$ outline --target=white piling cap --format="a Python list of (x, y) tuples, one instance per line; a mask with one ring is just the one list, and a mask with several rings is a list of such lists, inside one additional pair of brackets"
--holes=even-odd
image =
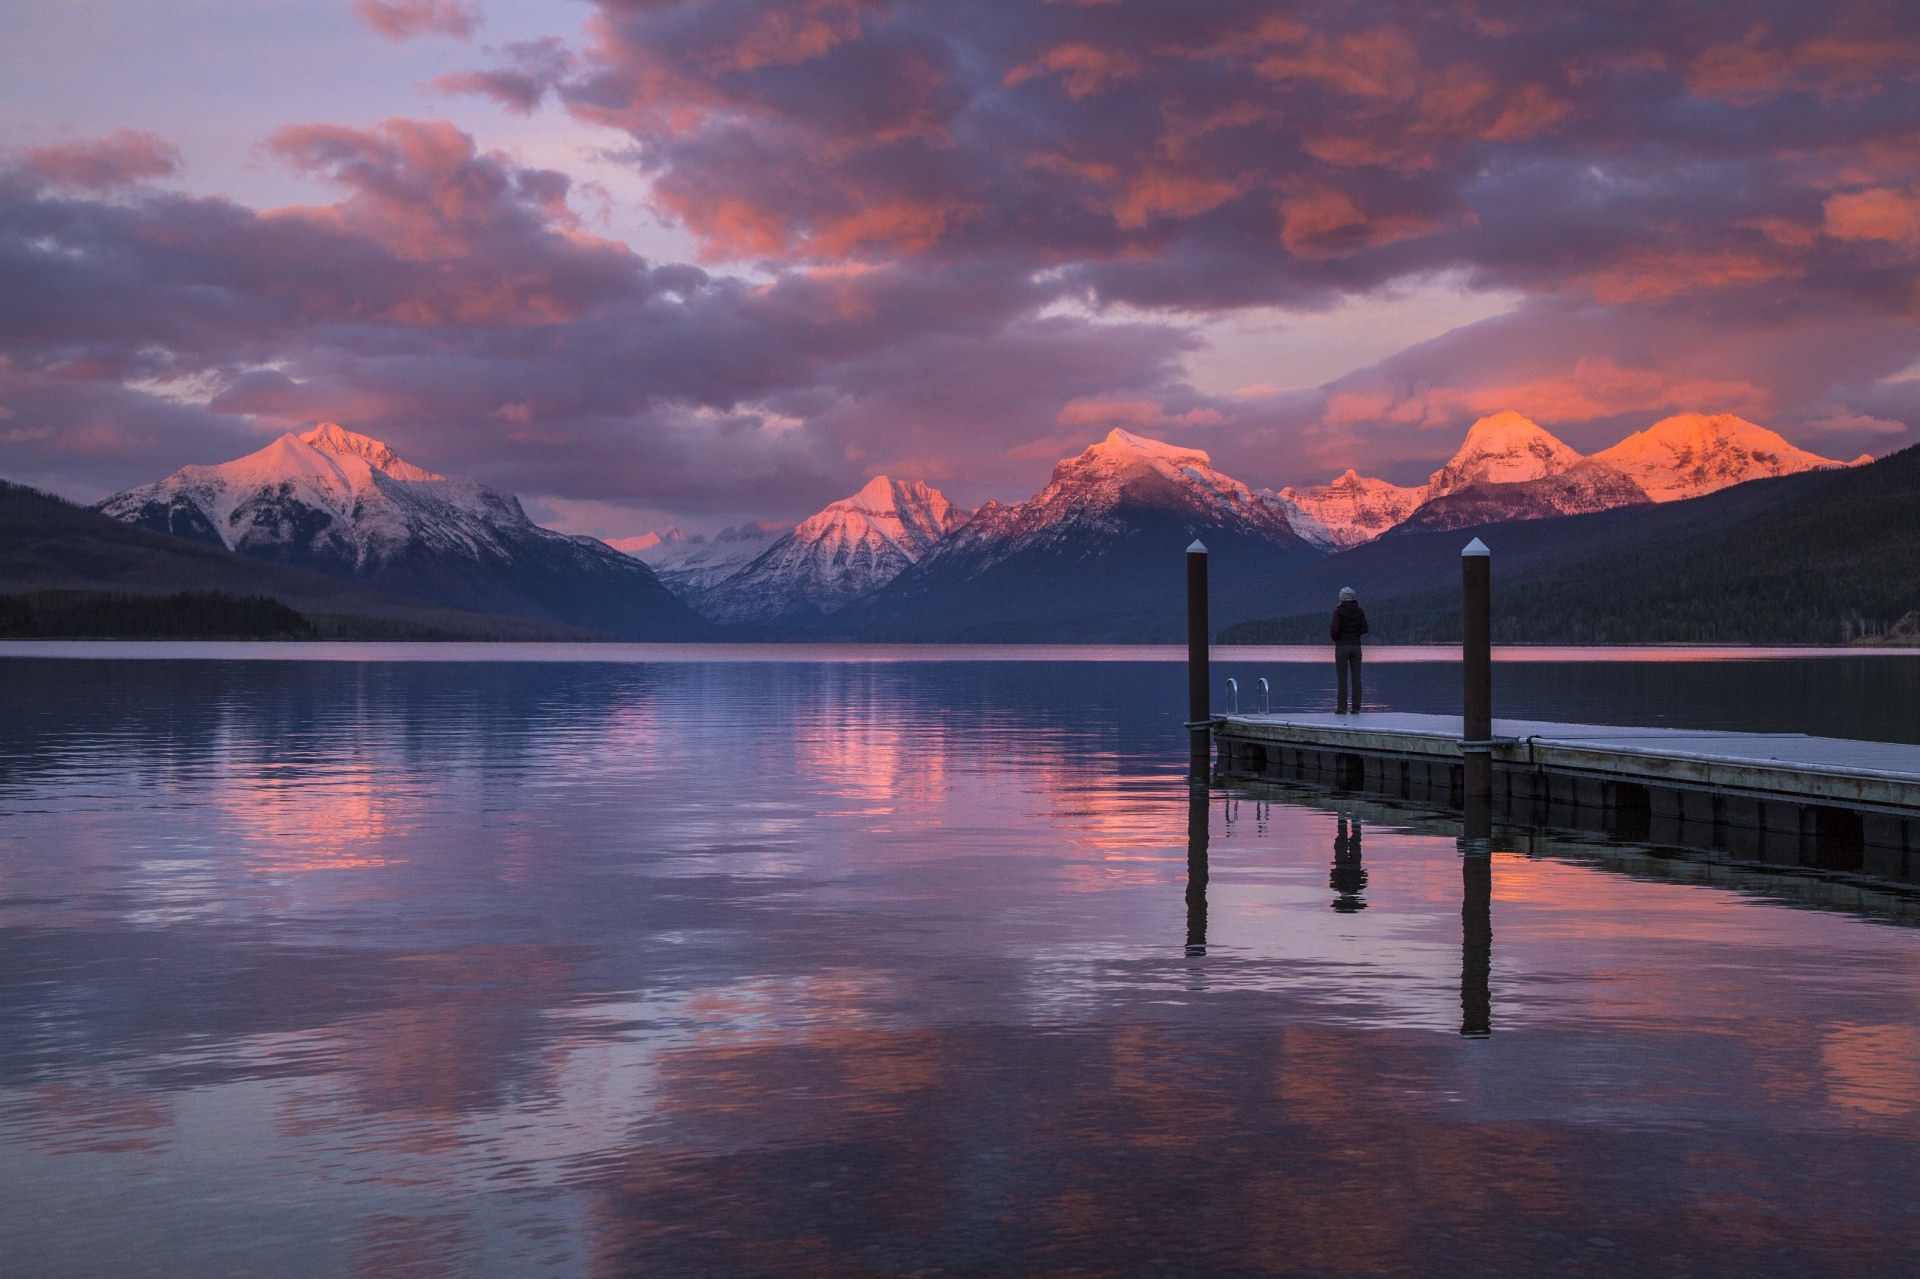
[(1462, 557), (1490, 557), (1490, 549), (1476, 536), (1461, 552)]
[(1201, 541), (1197, 539), (1191, 543), (1187, 549), (1187, 554), (1207, 554), (1207, 549)]

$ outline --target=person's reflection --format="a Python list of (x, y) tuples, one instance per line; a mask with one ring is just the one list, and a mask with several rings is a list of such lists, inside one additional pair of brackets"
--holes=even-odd
[(1210, 813), (1210, 790), (1206, 783), (1196, 780), (1190, 784), (1188, 823), (1188, 875), (1186, 893), (1186, 955), (1201, 956), (1206, 954), (1209, 817)]
[(1463, 848), (1462, 963), (1461, 995), (1462, 1013), (1461, 1036), (1472, 1038), (1488, 1038), (1491, 1033), (1491, 1001), (1489, 984), (1491, 961), (1491, 856), (1484, 852)]
[(1338, 815), (1329, 885), (1338, 895), (1331, 905), (1334, 910), (1343, 913), (1354, 913), (1367, 908), (1361, 895), (1368, 882), (1362, 859), (1362, 825), (1357, 817), (1350, 819), (1345, 813)]

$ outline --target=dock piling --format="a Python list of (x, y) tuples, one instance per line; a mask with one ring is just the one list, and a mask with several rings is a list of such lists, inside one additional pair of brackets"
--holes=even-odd
[(1467, 835), (1469, 839), (1490, 837), (1492, 790), (1492, 735), (1490, 627), (1490, 549), (1476, 537), (1462, 550), (1462, 616), (1463, 718), (1460, 748), (1463, 759), (1464, 802), (1467, 816)]
[(1189, 669), (1189, 708), (1187, 721), (1190, 733), (1192, 771), (1196, 777), (1206, 777), (1210, 757), (1211, 717), (1210, 700), (1210, 640), (1208, 614), (1208, 551), (1197, 538), (1186, 550)]

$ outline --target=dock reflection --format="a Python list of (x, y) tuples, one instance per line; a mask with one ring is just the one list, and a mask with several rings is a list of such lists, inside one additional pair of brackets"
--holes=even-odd
[[(1494, 842), (1489, 810), (1482, 806), (1455, 823), (1462, 875), (1461, 926), (1460, 1036), (1485, 1040), (1492, 1035), (1491, 962), (1492, 938), (1492, 852)], [(1188, 792), (1185, 954), (1200, 957), (1207, 953), (1209, 854), (1212, 789), (1208, 781), (1192, 778)], [(1364, 823), (1360, 814), (1343, 806), (1335, 808), (1335, 828), (1328, 884), (1336, 895), (1328, 907), (1341, 914), (1356, 914), (1367, 909), (1364, 893), (1370, 881), (1364, 858)], [(1235, 791), (1228, 794), (1227, 831), (1233, 831), (1233, 815)], [(1252, 791), (1257, 811), (1263, 792)], [(1295, 803), (1304, 797), (1289, 795)]]

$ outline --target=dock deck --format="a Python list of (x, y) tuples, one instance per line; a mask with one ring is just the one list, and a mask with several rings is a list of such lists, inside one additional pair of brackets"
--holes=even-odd
[[(1807, 736), (1495, 720), (1493, 756), (1496, 806), (1502, 819), (1594, 829), (1690, 846), (1734, 847), (1795, 842), (1795, 856), (1864, 860), (1905, 879), (1909, 855), (1920, 872), (1920, 746)], [(1461, 717), (1365, 711), (1358, 714), (1229, 714), (1212, 718), (1222, 772), (1294, 779), (1460, 806)]]

